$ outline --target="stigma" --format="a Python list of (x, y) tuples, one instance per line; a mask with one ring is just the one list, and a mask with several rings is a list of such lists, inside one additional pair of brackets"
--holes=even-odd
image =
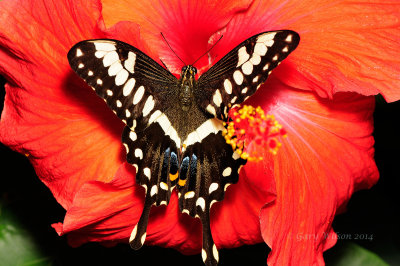
[[(276, 155), (279, 149), (282, 145), (280, 141), (280, 137), (286, 137), (286, 131), (273, 115), (266, 115), (260, 106), (256, 107), (245, 105), (238, 110), (232, 109), (229, 114), (230, 120), (224, 123), (225, 128), (222, 133), (227, 144), (231, 145), (232, 149), (241, 156), (241, 158), (250, 161), (259, 161), (263, 159), (262, 155), (266, 149), (271, 154)], [(251, 152), (247, 151), (246, 148), (251, 141), (252, 145)]]

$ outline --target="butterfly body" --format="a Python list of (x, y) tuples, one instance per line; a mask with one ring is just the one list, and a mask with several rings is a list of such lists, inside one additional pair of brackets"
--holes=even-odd
[(197, 72), (196, 68), (190, 65), (183, 67), (181, 77), (179, 81), (180, 87), (180, 94), (179, 96), (182, 110), (185, 111), (189, 111), (190, 107), (195, 103), (194, 100), (194, 96), (193, 92), (196, 88), (196, 81), (195, 76)]
[(73, 46), (67, 56), (72, 69), (93, 88), (96, 93), (126, 125), (122, 134), (122, 143), (126, 150), (126, 160), (136, 168), (136, 183), (145, 189), (145, 202), (141, 217), (132, 231), (129, 241), (132, 248), (138, 249), (145, 243), (146, 231), (151, 206), (168, 205), (173, 189), (177, 190), (181, 212), (200, 219), (203, 227), (203, 242), (202, 257), (205, 265), (216, 265), (218, 261), (218, 251), (212, 239), (209, 219), (211, 206), (216, 202), (223, 200), (227, 187), (238, 181), (240, 169), (247, 161), (235, 152), (222, 135), (224, 121), (228, 121), (228, 113), (230, 109), (240, 104), (257, 91), (273, 69), (296, 48), (299, 42), (299, 35), (293, 31), (283, 30), (257, 34), (241, 43), (196, 80), (197, 69), (191, 65), (184, 66), (179, 80), (155, 61), (133, 46), (116, 40), (103, 39), (82, 41)]

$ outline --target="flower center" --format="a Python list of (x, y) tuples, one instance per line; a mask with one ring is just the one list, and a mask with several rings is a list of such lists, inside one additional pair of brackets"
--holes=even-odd
[[(227, 144), (230, 144), (235, 151), (244, 159), (251, 161), (259, 161), (264, 158), (260, 155), (266, 150), (274, 155), (276, 155), (281, 145), (280, 138), (282, 137), (286, 137), (286, 130), (276, 120), (273, 115), (266, 115), (261, 107), (254, 108), (253, 106), (245, 105), (238, 110), (232, 109), (229, 113), (230, 121), (224, 124), (225, 128), (222, 134), (223, 134)], [(252, 144), (252, 148), (249, 152), (245, 147), (251, 142)]]

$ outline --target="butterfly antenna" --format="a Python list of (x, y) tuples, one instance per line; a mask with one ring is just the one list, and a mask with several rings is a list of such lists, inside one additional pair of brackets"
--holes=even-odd
[(160, 31), (161, 35), (170, 49), (177, 57), (185, 66), (187, 65), (175, 52), (170, 45), (164, 36), (162, 32), (161, 33)]
[(210, 52), (221, 39), (222, 39), (223, 35), (221, 35), (221, 37), (217, 40), (219, 41), (216, 41), (210, 49), (209, 49), (202, 55), (196, 60), (195, 61), (195, 62), (190, 65), (193, 65), (205, 55)]

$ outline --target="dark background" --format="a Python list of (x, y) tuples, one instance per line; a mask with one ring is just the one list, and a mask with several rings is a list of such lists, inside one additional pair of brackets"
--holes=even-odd
[[(13, 216), (29, 233), (35, 243), (47, 258), (45, 265), (177, 265), (203, 265), (200, 255), (190, 256), (185, 256), (174, 250), (162, 248), (145, 246), (138, 251), (134, 251), (126, 244), (120, 244), (112, 248), (106, 248), (96, 243), (90, 243), (78, 248), (72, 248), (67, 245), (65, 237), (59, 237), (50, 224), (63, 221), (65, 211), (55, 200), (48, 189), (39, 181), (32, 167), (25, 156), (14, 152), (0, 143), (1, 164), (0, 193), (0, 206)], [(353, 239), (339, 240), (338, 245), (326, 252), (324, 256), (328, 265), (340, 265), (337, 261), (341, 254), (345, 252), (350, 242), (355, 243), (377, 254), (390, 265), (400, 265), (400, 232), (399, 203), (400, 173), (399, 169), (400, 161), (400, 102), (388, 104), (378, 95), (375, 115), (376, 162), (380, 171), (381, 177), (377, 185), (370, 190), (360, 191), (355, 193), (349, 203), (347, 212), (336, 217), (333, 227), (340, 236), (349, 236)], [(233, 249), (226, 249), (220, 250), (220, 266), (227, 265), (265, 265), (266, 260), (269, 249), (265, 243)], [(0, 75), (0, 110), (2, 110), (4, 101), (4, 85), (5, 81)], [(354, 239), (358, 235), (368, 235), (370, 239)]]

